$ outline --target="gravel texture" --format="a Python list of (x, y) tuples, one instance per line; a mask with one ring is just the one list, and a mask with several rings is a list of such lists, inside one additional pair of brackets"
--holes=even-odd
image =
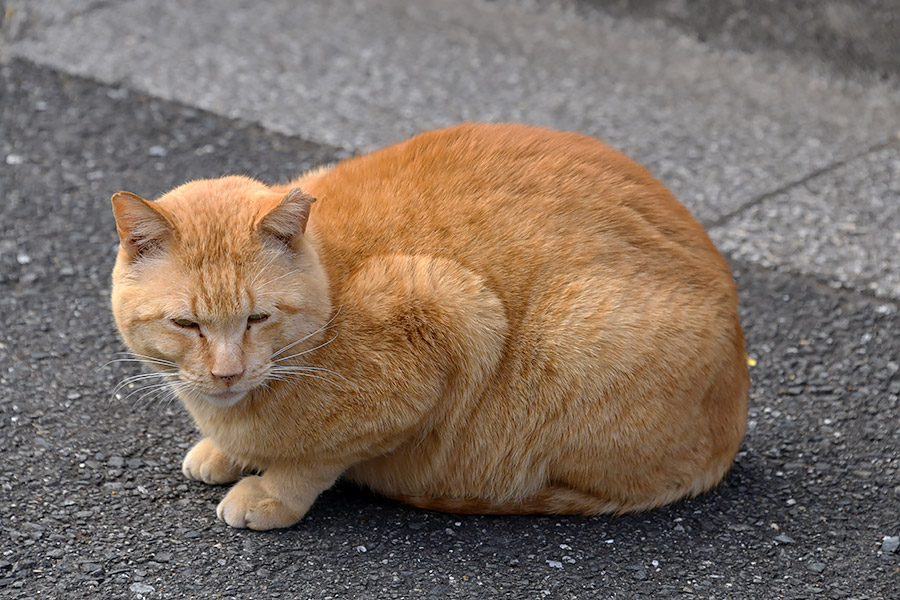
[(742, 259), (787, 272), (802, 272), (810, 274), (833, 286), (867, 290), (880, 297), (900, 298), (900, 264), (897, 251), (900, 246), (900, 139), (879, 148), (749, 207), (724, 225), (712, 229), (710, 233), (720, 249)]
[(263, 533), (229, 529), (215, 519), (214, 507), (225, 490), (187, 482), (180, 473), (180, 459), (197, 434), (181, 407), (131, 388), (111, 397), (116, 382), (138, 369), (125, 363), (102, 366), (123, 348), (114, 333), (107, 297), (116, 236), (108, 198), (119, 187), (151, 197), (189, 178), (243, 171), (273, 181), (338, 156), (336, 150), (117, 87), (65, 75), (19, 60), (0, 67), (0, 318), (4, 332), (0, 346), (0, 598), (563, 598), (896, 598), (900, 561), (897, 538), (900, 534), (900, 315), (895, 301), (822, 285), (818, 279), (774, 270), (732, 256), (743, 299), (742, 313), (753, 367), (748, 434), (733, 471), (715, 492), (656, 511), (617, 518), (493, 517), (447, 515), (415, 510), (343, 484), (324, 494), (302, 522), (289, 530)]
[(588, 0), (588, 4), (620, 16), (658, 20), (682, 30), (706, 42), (727, 49), (737, 48), (755, 53), (774, 52), (782, 58), (796, 61), (800, 56), (809, 62), (825, 62), (844, 76), (857, 77), (863, 75), (900, 81), (900, 4), (892, 0), (758, 0)]

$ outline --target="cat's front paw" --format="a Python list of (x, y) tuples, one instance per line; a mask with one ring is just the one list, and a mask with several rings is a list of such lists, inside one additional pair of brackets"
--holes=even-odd
[(290, 509), (283, 503), (268, 493), (263, 487), (263, 476), (248, 476), (236, 484), (219, 504), (217, 508), (217, 517), (234, 528), (247, 528), (257, 530), (265, 530), (288, 527), (294, 524), (302, 518), (305, 512), (299, 512)]
[(223, 484), (235, 482), (242, 476), (243, 470), (221, 451), (210, 438), (204, 438), (188, 451), (182, 463), (182, 472), (187, 478), (210, 484)]

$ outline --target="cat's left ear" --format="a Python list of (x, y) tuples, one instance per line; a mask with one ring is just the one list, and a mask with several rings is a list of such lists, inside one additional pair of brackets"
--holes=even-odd
[(299, 188), (295, 188), (282, 198), (273, 204), (271, 208), (264, 212), (258, 222), (258, 227), (261, 233), (271, 236), (279, 242), (292, 249), (294, 241), (305, 233), (312, 203), (317, 199)]

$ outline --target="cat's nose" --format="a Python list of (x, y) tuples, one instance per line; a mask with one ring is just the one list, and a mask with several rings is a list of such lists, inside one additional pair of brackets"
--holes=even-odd
[(243, 370), (240, 371), (220, 373), (215, 371), (210, 372), (214, 378), (222, 382), (227, 386), (229, 386), (236, 382), (243, 374)]

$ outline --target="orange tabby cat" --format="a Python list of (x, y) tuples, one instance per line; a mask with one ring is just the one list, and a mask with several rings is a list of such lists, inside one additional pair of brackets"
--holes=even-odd
[(341, 476), (416, 506), (445, 511), (483, 513), (617, 513), (651, 508), (711, 489), (729, 469), (745, 430), (748, 377), (735, 288), (726, 264), (698, 223), (644, 168), (592, 138), (522, 126), (469, 124), (417, 136), (406, 142), (311, 173), (288, 185), (271, 186), (240, 176), (186, 183), (151, 203), (124, 191), (111, 198), (121, 243), (113, 278), (113, 313), (126, 345), (164, 373), (206, 437), (186, 454), (182, 469), (188, 478), (221, 484), (238, 480), (218, 506), (218, 516), (231, 526), (266, 529), (290, 526)]

